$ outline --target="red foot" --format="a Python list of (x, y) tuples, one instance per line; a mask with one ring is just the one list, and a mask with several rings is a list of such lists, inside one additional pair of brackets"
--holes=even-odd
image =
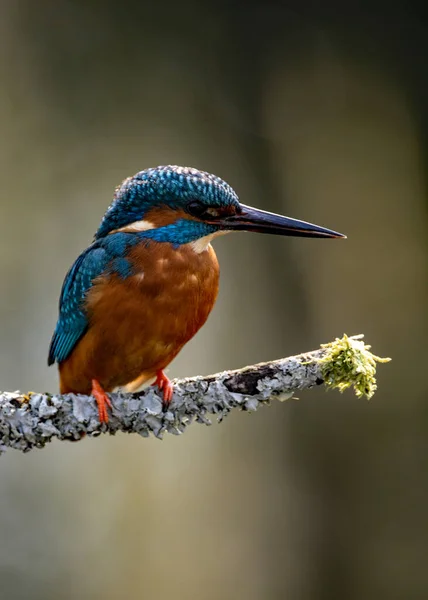
[(99, 419), (100, 423), (108, 423), (109, 418), (108, 415), (107, 406), (112, 410), (112, 405), (110, 400), (107, 394), (97, 380), (93, 379), (92, 382), (92, 389), (91, 393), (94, 397), (97, 403), (99, 415)]
[(153, 385), (156, 385), (159, 389), (159, 390), (163, 391), (163, 407), (164, 411), (167, 410), (171, 402), (173, 395), (173, 386), (171, 382), (164, 372), (165, 371), (161, 370), (157, 372), (157, 376), (155, 381)]

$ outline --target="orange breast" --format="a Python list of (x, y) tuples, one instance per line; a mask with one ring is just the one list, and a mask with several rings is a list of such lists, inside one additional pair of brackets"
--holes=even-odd
[(134, 248), (130, 256), (135, 274), (123, 280), (117, 275), (99, 278), (88, 294), (87, 305), (89, 328), (66, 361), (60, 364), (60, 382), (61, 392), (90, 393), (92, 379), (97, 379), (107, 392), (137, 380), (139, 384), (155, 376), (157, 371), (166, 367), (181, 349), (186, 342), (190, 340), (205, 322), (215, 302), (218, 293), (219, 267), (215, 253), (210, 245), (204, 252), (196, 253), (189, 244), (175, 249), (168, 243), (152, 243), (148, 248), (143, 243)]

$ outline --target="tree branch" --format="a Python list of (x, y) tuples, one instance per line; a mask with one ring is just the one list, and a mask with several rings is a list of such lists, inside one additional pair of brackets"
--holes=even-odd
[(299, 391), (323, 384), (343, 390), (352, 385), (358, 396), (371, 397), (376, 389), (375, 372), (377, 362), (385, 362), (390, 359), (380, 359), (369, 352), (370, 347), (361, 342), (361, 335), (350, 338), (345, 336), (314, 351), (233, 371), (228, 371), (205, 377), (196, 377), (174, 381), (174, 397), (168, 412), (162, 412), (162, 400), (157, 388), (152, 387), (134, 394), (116, 393), (110, 395), (113, 405), (108, 424), (99, 424), (96, 404), (92, 397), (71, 394), (57, 395), (34, 393), (26, 394), (5, 392), (0, 394), (0, 453), (9, 447), (26, 452), (34, 448), (40, 448), (53, 439), (79, 440), (86, 434), (94, 436), (103, 432), (114, 434), (118, 431), (138, 434), (147, 438), (151, 432), (160, 439), (165, 432), (180, 434), (194, 421), (205, 424), (211, 424), (207, 414), (215, 414), (220, 421), (234, 408), (253, 412), (273, 399), (286, 400)]

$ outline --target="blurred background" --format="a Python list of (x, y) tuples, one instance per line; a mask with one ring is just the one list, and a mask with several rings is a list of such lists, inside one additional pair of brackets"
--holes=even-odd
[(56, 320), (58, 296), (66, 270), (90, 241), (119, 181), (144, 168), (168, 163), (195, 166), (226, 178), (246, 203), (346, 232), (348, 241), (320, 241), (237, 234), (215, 242), (222, 270), (220, 298), (208, 323), (170, 367), (170, 377), (205, 374), (306, 351), (343, 334), (364, 333), (376, 353), (394, 358), (378, 372), (379, 391), (371, 402), (314, 389), (285, 404), (276, 403), (252, 415), (237, 413), (212, 428), (194, 425), (180, 438), (169, 436), (162, 442), (123, 435), (52, 445), (24, 456), (11, 451), (0, 459), (0, 600), (97, 598), (287, 600), (428, 598), (428, 526), (427, 275), (428, 271), (426, 174), (428, 121), (427, 24), (410, 7), (399, 4), (287, 1), (155, 3), (140, 1), (2, 0), (0, 7), (0, 168), (2, 192), (0, 198), (0, 390), (57, 391), (57, 372), (46, 367), (47, 349)]

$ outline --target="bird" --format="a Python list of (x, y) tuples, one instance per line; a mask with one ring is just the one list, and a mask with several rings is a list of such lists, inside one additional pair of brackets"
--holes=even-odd
[(107, 423), (112, 406), (109, 393), (118, 389), (133, 393), (152, 380), (162, 394), (163, 411), (167, 411), (173, 396), (173, 385), (165, 373), (166, 368), (185, 345), (205, 323), (215, 303), (219, 287), (219, 265), (211, 242), (218, 236), (237, 230), (287, 236), (318, 238), (345, 238), (343, 234), (303, 221), (260, 210), (241, 203), (235, 190), (220, 177), (195, 168), (167, 165), (143, 170), (126, 179), (116, 188), (112, 202), (105, 212), (91, 244), (78, 257), (65, 276), (59, 300), (59, 314), (49, 348), (48, 365), (58, 363), (60, 392), (91, 395), (96, 399), (100, 423)]

